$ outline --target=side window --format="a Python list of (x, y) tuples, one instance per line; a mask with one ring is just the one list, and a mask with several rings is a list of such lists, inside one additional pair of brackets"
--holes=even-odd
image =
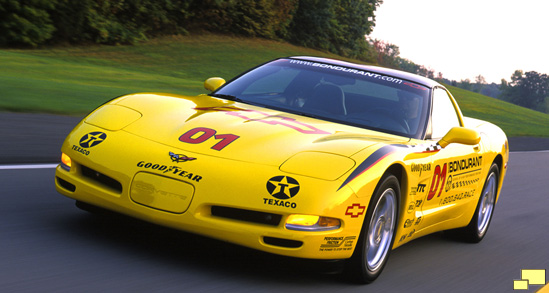
[(441, 138), (453, 127), (460, 126), (459, 120), (457, 115), (456, 110), (448, 94), (445, 90), (437, 87), (434, 91), (432, 114), (432, 138)]

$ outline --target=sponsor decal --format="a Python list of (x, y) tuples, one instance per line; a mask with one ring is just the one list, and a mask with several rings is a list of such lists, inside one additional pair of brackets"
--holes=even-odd
[(468, 191), (459, 193), (454, 195), (447, 196), (442, 199), (441, 198), (440, 204), (441, 206), (447, 204), (457, 201), (472, 197), (474, 196), (475, 190), (475, 189)]
[(87, 134), (86, 134), (81, 138), (79, 142), (79, 146), (75, 145), (72, 146), (72, 150), (73, 150), (87, 156), (90, 154), (90, 151), (86, 149), (96, 146), (105, 140), (107, 136), (105, 133), (101, 132), (91, 132)]
[(480, 175), (480, 171), (476, 171), (473, 173), (466, 174), (450, 175), (448, 178), (446, 186), (445, 191), (448, 191), (454, 189), (466, 187), (477, 184), (480, 179), (480, 178), (476, 177)]
[(415, 202), (410, 202), (407, 210), (407, 213), (412, 213), (414, 211), (416, 204)]
[(287, 176), (274, 176), (267, 181), (266, 187), (269, 194), (276, 199), (267, 198), (263, 198), (264, 204), (296, 209), (297, 205), (295, 202), (286, 201), (292, 198), (297, 195), (300, 189), (300, 186), (297, 180), (291, 177)]
[(416, 230), (414, 228), (412, 231), (407, 234), (402, 235), (400, 239), (399, 238), (399, 243), (403, 241), (407, 238), (408, 238), (412, 237)]
[(355, 203), (350, 206), (348, 206), (346, 211), (345, 214), (351, 216), (351, 218), (356, 218), (364, 214), (366, 209), (366, 206), (362, 206), (358, 203)]
[(186, 155), (182, 154), (176, 154), (172, 152), (169, 152), (169, 155), (173, 163), (174, 162), (178, 163), (181, 162), (185, 162), (189, 161), (196, 160), (196, 158), (187, 157)]
[(409, 231), (408, 238), (411, 237), (412, 237), (416, 230), (414, 228), (410, 233)]
[(411, 172), (414, 173), (419, 172), (420, 177), (423, 171), (431, 171), (431, 164), (416, 164), (412, 163), (411, 166)]
[(87, 156), (88, 155), (90, 154), (90, 151), (82, 148), (76, 145), (74, 145), (73, 144), (72, 149)]
[(105, 133), (101, 132), (92, 132), (85, 135), (80, 139), (79, 144), (82, 148), (90, 148), (95, 146), (99, 144), (105, 140), (107, 136)]
[(346, 236), (344, 237), (324, 237), (324, 239), (325, 243), (321, 244), (320, 247), (320, 251), (338, 251), (351, 250), (353, 246), (356, 236)]
[(408, 228), (412, 226), (414, 219), (407, 219), (404, 224), (404, 228)]
[(291, 177), (287, 176), (275, 176), (268, 180), (267, 185), (267, 189), (270, 195), (278, 199), (289, 199), (294, 197), (300, 191), (300, 186), (297, 180)]
[(439, 184), (440, 186), (440, 190), (438, 193), (437, 197), (439, 197), (443, 191), (446, 179), (447, 169), (447, 164), (445, 163), (442, 168), (438, 164), (435, 168), (431, 185), (427, 200), (431, 200), (435, 195), (439, 189)]
[(421, 183), (416, 186), (412, 187), (411, 190), (410, 195), (416, 195), (416, 194), (425, 192), (425, 190), (426, 184), (421, 184)]
[(294, 209), (298, 206), (297, 205), (295, 202), (291, 202), (282, 200), (272, 199), (267, 198), (263, 198), (264, 202), (264, 204), (270, 205), (277, 206), (285, 207)]
[(482, 165), (482, 156), (478, 156), (478, 157), (471, 158), (458, 160), (451, 162), (448, 163), (448, 172), (451, 173), (458, 171), (467, 170), (472, 168), (479, 167)]
[[(328, 69), (364, 76), (389, 82), (398, 84), (402, 84), (404, 81), (396, 78), (375, 73), (365, 71), (357, 69), (349, 68), (336, 65), (327, 64), (308, 61), (296, 60), (290, 60), (290, 64), (296, 64)], [(410, 85), (416, 85), (411, 83), (405, 82)]]
[(150, 162), (141, 161), (137, 163), (137, 167), (147, 169), (153, 170), (159, 172), (163, 174), (169, 174), (176, 175), (181, 177), (192, 181), (199, 182), (204, 177), (185, 170), (177, 166), (169, 166), (161, 164), (152, 163)]

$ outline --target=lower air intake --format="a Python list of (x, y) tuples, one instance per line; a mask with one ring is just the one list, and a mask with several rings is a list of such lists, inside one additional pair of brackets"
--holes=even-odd
[(281, 220), (282, 216), (277, 214), (268, 213), (248, 210), (243, 209), (233, 208), (218, 206), (211, 206), (211, 215), (219, 217), (226, 218), (248, 222), (267, 225), (272, 226), (278, 226)]

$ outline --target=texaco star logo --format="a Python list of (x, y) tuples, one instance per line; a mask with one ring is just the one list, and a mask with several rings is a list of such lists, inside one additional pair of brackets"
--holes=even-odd
[(107, 136), (105, 133), (101, 132), (92, 132), (85, 135), (80, 139), (79, 143), (82, 148), (90, 148), (95, 146), (99, 144), (105, 140)]
[(270, 195), (278, 199), (289, 199), (295, 196), (299, 191), (300, 187), (298, 181), (293, 178), (286, 176), (275, 176), (268, 180), (267, 185), (267, 189)]

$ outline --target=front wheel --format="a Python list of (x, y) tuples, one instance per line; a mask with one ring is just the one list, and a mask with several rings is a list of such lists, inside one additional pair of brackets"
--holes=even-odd
[(400, 189), (398, 180), (395, 176), (390, 175), (383, 178), (382, 182), (376, 190), (370, 202), (358, 244), (352, 257), (347, 261), (346, 271), (354, 280), (363, 283), (371, 283), (380, 275), (388, 259), (394, 240), (396, 228), (400, 195)]

